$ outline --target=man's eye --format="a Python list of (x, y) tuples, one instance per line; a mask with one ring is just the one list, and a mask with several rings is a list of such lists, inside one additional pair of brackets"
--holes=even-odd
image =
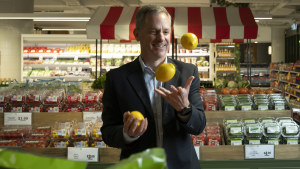
[(151, 34), (156, 34), (156, 32), (157, 31), (153, 30), (152, 29)]
[(169, 31), (164, 31), (164, 34), (169, 34)]

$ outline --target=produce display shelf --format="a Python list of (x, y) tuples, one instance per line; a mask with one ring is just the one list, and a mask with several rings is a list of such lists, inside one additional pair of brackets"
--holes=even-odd
[(235, 59), (235, 57), (216, 57), (216, 59)]
[(276, 72), (280, 71), (278, 72), (291, 73), (295, 73), (296, 74), (300, 72), (292, 71), (288, 71), (275, 69), (271, 69), (270, 71), (278, 71)]
[(92, 55), (88, 53), (55, 53), (57, 54), (53, 53), (23, 53), (23, 58), (42, 58), (40, 57), (45, 58), (74, 58), (76, 57), (81, 58), (88, 58)]
[(83, 69), (87, 69), (92, 67), (88, 64), (82, 64), (66, 63), (61, 63), (57, 64), (55, 63), (53, 64), (26, 64), (23, 66), (29, 66), (33, 68), (39, 68), (44, 69), (45, 67), (52, 68), (60, 67), (61, 69), (61, 67), (65, 68), (70, 67), (82, 67)]
[(206, 72), (209, 71), (209, 67), (199, 67), (198, 65), (198, 71), (200, 72), (204, 72), (202, 71)]
[[(179, 53), (176, 55), (180, 57), (183, 56), (184, 57), (185, 56), (189, 57), (190, 56), (208, 56), (211, 54), (207, 53)], [(167, 56), (172, 56), (172, 54), (167, 54)]]
[(271, 80), (274, 81), (283, 82), (289, 84), (295, 85), (296, 86), (300, 85), (300, 84), (294, 83), (287, 81), (284, 80), (280, 80), (272, 78)]
[(27, 77), (28, 76), (24, 77), (24, 79), (28, 79), (29, 81), (29, 79), (38, 80), (45, 80), (60, 79), (68, 81), (76, 81), (89, 80), (93, 80), (89, 77), (91, 76), (50, 76), (46, 77), (38, 76), (31, 76)]

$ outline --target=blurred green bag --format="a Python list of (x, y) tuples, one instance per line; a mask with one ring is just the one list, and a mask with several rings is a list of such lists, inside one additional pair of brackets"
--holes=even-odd
[(0, 149), (0, 167), (10, 168), (19, 169), (85, 169), (87, 165), (87, 162), (71, 161), (69, 160), (56, 158), (42, 157), (35, 155), (24, 153), (8, 151), (3, 149)]
[(165, 151), (164, 153), (164, 149), (160, 148), (151, 148), (153, 149), (148, 149), (140, 153), (134, 154), (132, 155), (127, 159), (122, 160), (118, 163), (108, 168), (109, 169), (167, 169)]

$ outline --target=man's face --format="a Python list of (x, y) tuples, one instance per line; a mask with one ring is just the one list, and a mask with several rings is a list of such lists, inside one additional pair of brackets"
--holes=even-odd
[(165, 13), (157, 13), (153, 14), (148, 14), (146, 15), (144, 24), (140, 30), (135, 30), (135, 35), (137, 40), (140, 41), (141, 47), (141, 55), (150, 59), (151, 56), (151, 60), (155, 60), (160, 58), (164, 58), (166, 56), (169, 49), (170, 43), (170, 38), (171, 26), (170, 21), (168, 17)]

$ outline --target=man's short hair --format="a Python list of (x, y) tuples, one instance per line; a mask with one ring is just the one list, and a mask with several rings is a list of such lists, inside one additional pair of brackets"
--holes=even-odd
[(143, 26), (145, 22), (145, 17), (148, 15), (146, 14), (161, 13), (165, 13), (168, 17), (171, 25), (171, 17), (167, 10), (163, 7), (161, 6), (149, 5), (145, 5), (138, 9), (135, 20), (136, 28), (138, 30), (140, 30)]

